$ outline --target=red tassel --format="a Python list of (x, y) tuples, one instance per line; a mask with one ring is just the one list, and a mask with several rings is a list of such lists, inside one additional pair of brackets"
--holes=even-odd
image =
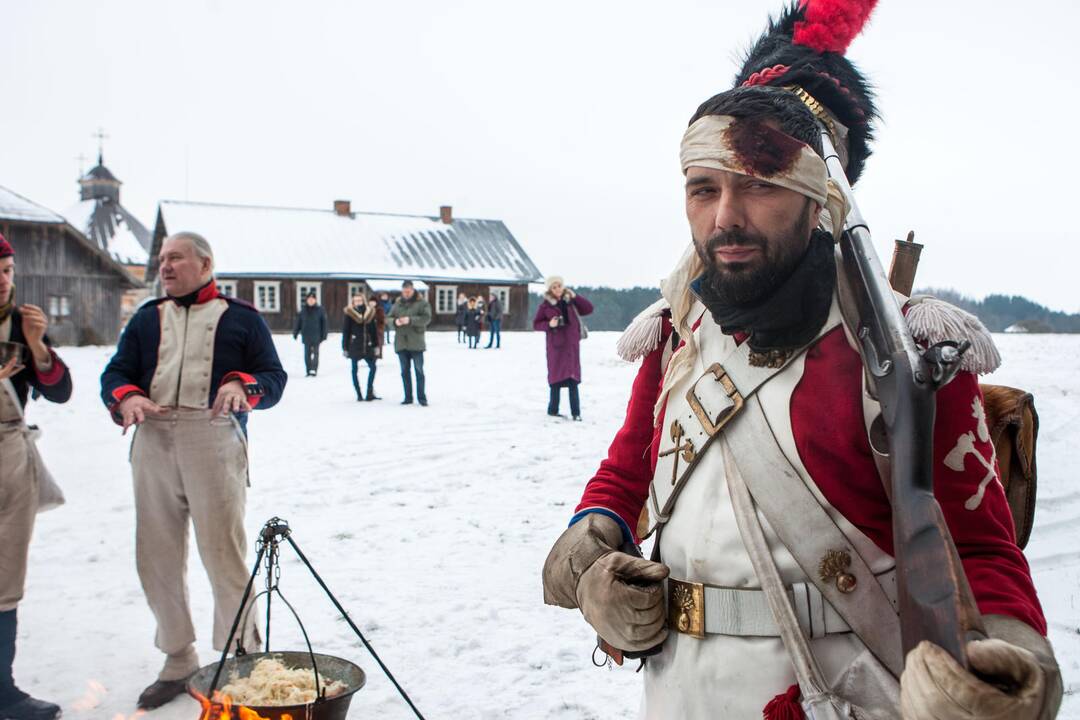
[(863, 28), (878, 0), (803, 0), (799, 5), (805, 8), (804, 20), (796, 23), (792, 43), (809, 47), (817, 52), (831, 52), (843, 54), (855, 37)]
[(763, 711), (763, 720), (805, 720), (805, 715), (799, 701), (800, 695), (799, 685), (795, 684), (790, 687), (783, 693), (773, 698), (765, 707)]

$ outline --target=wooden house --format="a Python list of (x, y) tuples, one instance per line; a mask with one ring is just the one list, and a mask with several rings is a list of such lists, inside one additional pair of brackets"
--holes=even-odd
[(157, 280), (156, 257), (164, 237), (180, 231), (196, 232), (206, 238), (214, 250), (216, 276), (221, 290), (256, 305), (274, 331), (291, 332), (302, 299), (312, 291), (327, 310), (331, 331), (340, 331), (346, 302), (355, 291), (399, 290), (402, 280), (420, 281), (433, 310), (433, 329), (453, 328), (458, 294), (489, 296), (489, 292), (501, 297), (505, 313), (503, 329), (528, 329), (528, 283), (541, 281), (543, 276), (502, 221), (453, 217), (451, 207), (443, 206), (437, 216), (401, 215), (352, 211), (348, 201), (336, 201), (332, 209), (305, 209), (164, 201), (159, 205), (146, 279), (151, 284)]
[(49, 337), (58, 345), (85, 344), (111, 344), (116, 342), (121, 328), (121, 304), (125, 292), (142, 286), (141, 281), (73, 226), (62, 216), (4, 187), (0, 187), (0, 231), (16, 250), (16, 303), (40, 306), (50, 318)]

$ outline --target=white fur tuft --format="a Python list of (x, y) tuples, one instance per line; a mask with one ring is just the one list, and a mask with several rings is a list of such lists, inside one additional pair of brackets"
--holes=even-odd
[(667, 301), (662, 298), (637, 315), (620, 337), (617, 344), (617, 353), (624, 360), (628, 362), (635, 362), (652, 352), (658, 347), (662, 339), (663, 325), (663, 313), (670, 308)]
[(907, 325), (916, 339), (931, 345), (948, 340), (959, 342), (966, 340), (971, 342), (971, 347), (964, 353), (960, 369), (982, 375), (992, 372), (1000, 366), (1001, 358), (989, 331), (977, 317), (953, 305), (929, 296), (916, 296), (911, 298), (906, 316)]

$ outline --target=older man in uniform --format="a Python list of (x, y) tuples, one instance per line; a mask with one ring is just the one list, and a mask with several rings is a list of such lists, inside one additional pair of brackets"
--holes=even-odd
[[(967, 643), (970, 672), (929, 642), (902, 656), (896, 601), (892, 512), (867, 433), (880, 408), (864, 388), (860, 348), (841, 308), (845, 301), (830, 229), (842, 227), (847, 208), (827, 177), (818, 122), (811, 104), (785, 84), (815, 81), (814, 91), (856, 97), (867, 90), (833, 45), (808, 60), (773, 55), (792, 43), (830, 35), (812, 0), (787, 12), (750, 56), (769, 60), (745, 71), (739, 87), (706, 100), (693, 117), (680, 146), (687, 212), (693, 243), (662, 286), (664, 300), (641, 316), (624, 337), (624, 355), (642, 360), (622, 428), (544, 566), (545, 601), (579, 610), (609, 646), (645, 656), (644, 718), (851, 718), (1047, 720), (1057, 714), (1062, 682), (1046, 635), (1046, 624), (996, 470), (976, 373), (992, 370), (998, 360), (984, 327), (952, 339), (974, 341), (959, 374), (938, 393), (933, 439), (934, 489), (991, 639)], [(920, 343), (937, 343), (936, 327), (961, 327), (959, 310), (935, 301), (907, 304), (909, 329)], [(843, 153), (853, 180), (865, 159), (869, 117), (850, 117)], [(635, 554), (636, 541), (656, 533), (652, 561)]]
[(0, 718), (7, 720), (50, 720), (61, 715), (59, 706), (30, 697), (15, 685), (13, 675), (16, 640), (17, 606), (23, 595), (29, 547), (35, 516), (41, 507), (39, 490), (44, 480), (45, 469), (34, 445), (32, 430), (25, 423), (24, 410), (31, 387), (51, 402), (65, 403), (71, 395), (72, 385), (68, 369), (51, 348), (46, 334), (47, 318), (40, 308), (32, 305), (15, 306), (15, 251), (0, 234), (0, 341), (11, 351), (10, 358), (0, 366), (0, 516)]
[[(267, 325), (251, 305), (219, 293), (213, 278), (213, 252), (205, 239), (193, 233), (179, 233), (164, 239), (158, 260), (164, 296), (143, 305), (130, 321), (101, 379), (102, 397), (113, 418), (124, 430), (137, 425), (131, 451), (136, 507), (136, 552), (139, 577), (157, 623), (156, 644), (167, 656), (157, 680), (143, 691), (138, 702), (140, 709), (159, 707), (184, 691), (184, 682), (199, 666), (185, 580), (189, 520), (193, 522), (198, 550), (211, 582), (214, 598), (213, 647), (223, 649), (250, 571), (245, 560), (247, 546), (243, 522), (248, 475), (247, 418), (251, 410), (272, 407), (281, 397), (287, 377), (280, 363)], [(253, 612), (242, 632), (248, 649), (259, 644)]]

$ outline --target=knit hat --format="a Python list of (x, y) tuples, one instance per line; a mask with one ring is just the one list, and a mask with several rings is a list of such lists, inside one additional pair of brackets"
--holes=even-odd
[(557, 283), (560, 284), (565, 285), (564, 279), (560, 276), (554, 275), (546, 278), (545, 281), (545, 286), (547, 291), (550, 291), (553, 285)]
[(15, 254), (13, 247), (8, 243), (2, 234), (0, 234), (0, 259), (8, 257), (13, 257)]

